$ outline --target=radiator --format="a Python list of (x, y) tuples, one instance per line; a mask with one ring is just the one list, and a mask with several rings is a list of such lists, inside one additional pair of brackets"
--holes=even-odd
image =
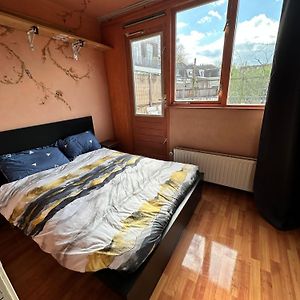
[(193, 164), (198, 166), (200, 171), (204, 173), (204, 179), (205, 181), (251, 192), (253, 191), (253, 183), (256, 165), (256, 160), (252, 158), (233, 156), (225, 154), (206, 152), (198, 150), (183, 148), (174, 148), (174, 161)]

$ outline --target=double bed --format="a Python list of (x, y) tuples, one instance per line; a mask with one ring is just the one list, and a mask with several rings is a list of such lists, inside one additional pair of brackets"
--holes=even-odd
[[(20, 229), (37, 243), (43, 251), (51, 254), (60, 264), (69, 269), (80, 272), (93, 272), (114, 289), (128, 299), (144, 299), (149, 298), (173, 251), (201, 196), (202, 176), (195, 166), (157, 160), (101, 148), (81, 155), (70, 162), (51, 169), (42, 171), (1, 186), (0, 191), (0, 212), (9, 222)], [(58, 140), (76, 134), (87, 132), (94, 132), (92, 117), (75, 119), (13, 130), (0, 133), (0, 155), (17, 152), (53, 144)]]

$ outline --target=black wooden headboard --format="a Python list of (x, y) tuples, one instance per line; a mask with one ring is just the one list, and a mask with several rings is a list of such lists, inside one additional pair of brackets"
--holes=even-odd
[(9, 153), (13, 153), (25, 150), (48, 145), (52, 144), (59, 139), (64, 138), (70, 135), (77, 134), (89, 130), (94, 133), (93, 121), (91, 116), (86, 117), (67, 120), (51, 123), (44, 124), (22, 128), (5, 131), (0, 132), (0, 155)]
[[(67, 120), (51, 123), (44, 124), (22, 128), (5, 131), (0, 132), (0, 155), (4, 154), (13, 153), (29, 149), (50, 145), (58, 140), (66, 137), (70, 135), (77, 134), (88, 130), (94, 133), (93, 121), (91, 116)], [(4, 177), (0, 171), (0, 186), (7, 181)]]

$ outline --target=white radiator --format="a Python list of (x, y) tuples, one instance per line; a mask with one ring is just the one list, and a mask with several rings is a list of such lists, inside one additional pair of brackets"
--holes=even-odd
[(198, 166), (200, 171), (204, 173), (204, 179), (205, 181), (230, 187), (248, 191), (253, 191), (253, 183), (256, 165), (256, 160), (252, 158), (232, 156), (225, 154), (206, 152), (198, 150), (183, 148), (174, 148), (174, 161), (193, 164)]

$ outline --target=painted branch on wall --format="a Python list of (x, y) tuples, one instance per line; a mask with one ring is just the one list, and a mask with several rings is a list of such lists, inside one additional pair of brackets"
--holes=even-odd
[[(85, 11), (86, 12), (88, 5), (91, 1), (92, 0), (83, 0), (81, 5), (82, 7), (82, 8), (69, 11), (63, 11), (63, 12), (58, 14), (59, 17), (61, 17), (65, 25), (69, 20), (75, 19), (73, 18), (76, 16), (78, 16), (78, 24), (75, 26), (70, 28), (71, 31), (76, 31), (82, 28), (82, 22)], [(68, 27), (70, 27), (69, 25)]]
[(0, 31), (1, 29), (0, 36), (1, 37), (8, 35), (10, 33), (14, 32), (14, 29), (7, 26), (0, 25)]
[[(63, 95), (63, 92), (60, 90), (53, 91), (43, 82), (37, 80), (32, 74), (32, 73), (21, 58), (13, 49), (9, 47), (6, 43), (0, 42), (0, 47), (4, 48), (7, 54), (7, 59), (15, 59), (17, 63), (12, 66), (13, 76), (9, 76), (5, 74), (0, 78), (0, 84), (11, 85), (16, 85), (22, 82), (25, 76), (33, 82), (37, 88), (42, 91), (43, 95), (41, 100), (41, 104), (45, 104), (48, 99), (52, 96), (53, 97), (67, 106), (70, 111), (71, 107)], [(1, 30), (0, 37), (2, 37), (14, 31), (0, 25)]]
[(53, 40), (54, 39), (49, 39), (49, 40), (42, 50), (42, 58), (44, 63), (48, 57), (56, 67), (63, 71), (64, 73), (75, 81), (77, 82), (78, 81), (85, 78), (90, 78), (90, 69), (88, 66), (88, 71), (85, 73), (81, 75), (76, 72), (72, 67), (65, 67), (56, 60), (53, 55), (50, 47), (51, 43), (55, 44), (55, 49), (59, 51), (65, 59), (71, 60), (73, 61), (74, 60), (73, 56), (71, 56), (65, 53), (65, 50), (71, 46), (68, 42)]
[[(52, 97), (63, 103), (71, 110), (71, 107), (64, 97), (64, 92), (60, 90), (53, 91), (43, 82), (36, 79), (32, 72), (25, 63), (25, 62), (8, 44), (1, 41), (0, 43), (0, 47), (3, 47), (7, 54), (7, 59), (15, 60), (17, 62), (11, 67), (12, 75), (4, 74), (0, 79), (0, 84), (11, 85), (16, 85), (22, 82), (25, 77), (31, 80), (38, 90), (42, 91), (41, 104), (44, 104)], [(73, 56), (67, 54), (66, 50), (71, 48), (70, 42), (64, 41), (60, 41), (50, 38), (46, 44), (42, 49), (42, 59), (44, 63), (48, 59), (60, 70), (64, 72), (70, 78), (77, 82), (85, 78), (90, 78), (90, 66), (83, 74), (79, 74), (69, 63), (65, 66), (54, 56), (55, 52), (57, 52), (66, 60), (73, 60)], [(82, 27), (83, 17), (91, 0), (82, 0), (81, 7), (80, 9), (76, 9), (69, 11), (64, 11), (58, 15), (62, 18), (64, 23), (75, 20), (78, 24), (74, 27), (69, 26), (71, 31), (77, 31)], [(14, 29), (0, 25), (0, 37), (6, 36), (14, 31)]]

